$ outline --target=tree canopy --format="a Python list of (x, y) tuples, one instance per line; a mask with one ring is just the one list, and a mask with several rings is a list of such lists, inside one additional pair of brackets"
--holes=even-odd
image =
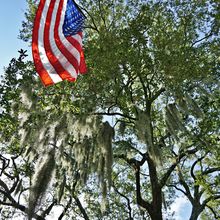
[[(56, 211), (56, 219), (150, 219), (155, 220), (175, 218), (170, 208), (175, 199), (180, 196), (187, 198), (192, 207), (189, 219), (219, 219), (220, 195), (220, 148), (219, 143), (220, 107), (219, 88), (220, 54), (219, 50), (220, 42), (220, 7), (217, 0), (187, 0), (149, 1), (135, 0), (131, 1), (115, 0), (80, 0), (80, 7), (87, 17), (84, 33), (84, 49), (89, 73), (79, 76), (76, 83), (62, 82), (44, 89), (35, 71), (32, 61), (27, 61), (25, 51), (21, 50), (18, 58), (13, 58), (5, 71), (0, 87), (1, 94), (0, 131), (1, 150), (0, 159), (0, 210), (2, 219), (11, 219), (24, 215), (31, 219), (45, 219)], [(19, 38), (30, 42), (34, 17), (38, 1), (28, 0), (28, 8)]]

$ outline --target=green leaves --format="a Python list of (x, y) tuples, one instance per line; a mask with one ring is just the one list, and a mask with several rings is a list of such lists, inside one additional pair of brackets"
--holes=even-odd
[[(75, 83), (63, 82), (47, 88), (43, 88), (35, 74), (32, 62), (24, 62), (23, 57), (11, 61), (0, 87), (2, 109), (0, 122), (1, 132), (1, 141), (4, 145), (4, 152), (15, 154), (21, 151), (21, 157), (30, 160), (20, 167), (19, 174), (30, 178), (34, 163), (47, 153), (47, 149), (54, 148), (55, 152), (54, 166), (56, 174), (53, 180), (52, 198), (45, 193), (47, 205), (55, 199), (70, 212), (68, 218), (77, 218), (80, 212), (86, 211), (92, 219), (104, 218), (108, 219), (130, 218), (148, 218), (150, 213), (152, 219), (159, 220), (151, 213), (168, 213), (167, 209), (159, 210), (163, 203), (170, 205), (180, 190), (192, 202), (193, 212), (198, 211), (193, 204), (202, 204), (204, 198), (210, 200), (204, 206), (203, 211), (211, 210), (212, 217), (217, 213), (219, 201), (215, 200), (216, 192), (212, 190), (213, 184), (217, 186), (219, 179), (215, 172), (219, 167), (219, 77), (219, 31), (218, 4), (214, 1), (123, 1), (119, 0), (105, 1), (84, 0), (80, 2), (87, 19), (84, 42), (85, 55), (89, 73), (79, 77)], [(35, 1), (28, 1), (29, 5), (22, 38), (26, 40), (30, 39), (32, 23), (36, 8)], [(101, 192), (108, 201), (105, 212), (100, 209)], [(83, 211), (76, 197), (85, 198), (83, 205), (87, 208)], [(107, 179), (114, 188), (108, 188)], [(76, 207), (70, 204), (73, 197)], [(139, 205), (145, 210), (140, 212)]]

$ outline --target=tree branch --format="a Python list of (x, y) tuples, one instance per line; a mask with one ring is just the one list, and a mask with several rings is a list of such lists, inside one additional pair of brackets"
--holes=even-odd
[(5, 183), (0, 179), (0, 186), (2, 186), (7, 193), (9, 193), (9, 189)]
[(127, 118), (131, 120), (136, 120), (136, 118), (131, 117), (127, 115), (125, 115), (121, 113), (117, 112), (112, 113), (108, 112), (110, 113), (106, 112), (96, 112), (92, 114), (95, 115), (100, 115), (115, 116), (121, 116)]
[(143, 156), (141, 161), (137, 160), (134, 158), (129, 159), (124, 155), (117, 155), (118, 157), (123, 159), (130, 165), (135, 169), (136, 188), (136, 198), (137, 204), (144, 208), (148, 211), (150, 215), (152, 214), (152, 210), (153, 208), (151, 204), (143, 199), (141, 195), (140, 175), (140, 166), (141, 166), (146, 162), (147, 158), (147, 153), (146, 153), (141, 156)]
[(207, 169), (201, 173), (203, 174), (201, 175), (206, 175), (212, 173), (220, 171), (220, 167), (218, 167), (214, 168)]
[(148, 202), (143, 199), (141, 195), (140, 177), (140, 169), (138, 166), (135, 173), (136, 181), (136, 194), (137, 204), (144, 208), (148, 211), (151, 216), (152, 212), (151, 214), (152, 211), (152, 205)]
[(178, 158), (175, 163), (170, 166), (166, 173), (165, 173), (160, 181), (160, 186), (162, 189), (163, 185), (164, 187), (166, 183), (171, 174), (178, 164), (180, 160)]
[(149, 105), (149, 99), (147, 91), (147, 87), (145, 85), (144, 81), (141, 76), (140, 73), (138, 73), (138, 77), (142, 85), (144, 93), (146, 105), (146, 109), (148, 109)]
[(213, 214), (216, 220), (219, 219), (220, 219), (220, 215), (217, 215), (217, 214), (211, 206), (207, 205), (205, 206), (210, 209), (210, 210)]
[(130, 203), (131, 203), (129, 198), (123, 194), (118, 190), (114, 184), (113, 182), (113, 187), (116, 192), (121, 196), (126, 199), (128, 208), (129, 212), (128, 210), (129, 216), (129, 220), (130, 220), (134, 219), (132, 217), (132, 211)]
[(160, 184), (162, 188), (166, 183), (171, 174), (176, 167), (178, 165), (182, 158), (190, 154), (193, 154), (197, 152), (197, 149), (194, 149), (190, 150), (180, 153), (179, 157), (177, 154), (176, 162), (175, 162), (171, 165), (167, 171), (163, 176), (160, 181)]
[(94, 26), (95, 27), (90, 26), (91, 29), (92, 27), (92, 29), (97, 31), (99, 34), (99, 31), (96, 24), (94, 19), (92, 15), (90, 14), (88, 10), (82, 7), (79, 7), (88, 14), (91, 19), (92, 23)]
[(69, 209), (72, 202), (72, 198), (71, 196), (68, 202), (63, 211), (59, 217), (58, 220), (61, 220), (64, 216), (65, 214), (68, 210)]
[(83, 216), (85, 220), (89, 220), (89, 218), (85, 210), (80, 201), (78, 197), (73, 193), (73, 197), (75, 201)]
[[(0, 201), (0, 204), (3, 205), (12, 207), (18, 209), (23, 212), (27, 214), (29, 213), (28, 207), (27, 209), (25, 206), (18, 204), (20, 203), (14, 202), (10, 203), (2, 201)], [(34, 212), (33, 216), (35, 219), (40, 220), (44, 220), (46, 219), (41, 216), (35, 213)]]
[(180, 184), (184, 187), (186, 194), (185, 194), (188, 198), (193, 205), (194, 200), (191, 194), (190, 189), (188, 185), (185, 181), (181, 171), (180, 168), (178, 169), (179, 175)]
[(156, 100), (165, 90), (166, 92), (165, 88), (162, 88), (158, 90), (150, 99), (151, 104), (154, 100)]
[(119, 158), (124, 160), (135, 169), (138, 167), (140, 168), (140, 166), (142, 166), (146, 161), (146, 154), (142, 154), (141, 152), (142, 157), (141, 161), (137, 160), (138, 159), (132, 158), (130, 159), (126, 157), (127, 156), (123, 154), (117, 155), (114, 156), (117, 158)]
[(202, 161), (205, 157), (207, 155), (203, 155), (205, 156), (199, 158), (193, 163), (191, 168), (190, 173), (193, 179), (196, 180), (197, 179), (194, 173), (194, 169), (197, 163)]
[(19, 176), (17, 166), (15, 162), (15, 159), (18, 157), (13, 157), (12, 159), (11, 157), (14, 168), (15, 172), (17, 175), (15, 175), (15, 179), (16, 179), (10, 190), (9, 190), (11, 194), (14, 190), (15, 190), (20, 179)]
[(206, 199), (202, 202), (202, 206), (204, 207), (207, 206), (208, 203), (213, 200), (217, 200), (220, 199), (220, 195), (213, 195), (215, 196), (211, 196)]
[(170, 184), (166, 186), (169, 187), (173, 187), (184, 194), (185, 195), (187, 196), (186, 192), (180, 188), (178, 187), (176, 186), (178, 185)]
[(0, 160), (2, 160), (2, 166), (0, 176), (2, 175), (5, 169), (9, 166), (10, 160), (1, 155), (0, 156)]
[(192, 47), (196, 44), (206, 39), (207, 39), (213, 35), (213, 31), (211, 31), (211, 32), (202, 38), (197, 40), (196, 41), (192, 43), (191, 47)]
[(54, 200), (48, 208), (43, 212), (42, 217), (43, 215), (44, 219), (47, 214), (48, 216), (54, 206), (57, 202), (57, 200)]
[(103, 17), (103, 12), (101, 8), (101, 4), (100, 0), (98, 0), (99, 12), (101, 13), (99, 13), (103, 22), (106, 29), (107, 30), (106, 22), (104, 16)]

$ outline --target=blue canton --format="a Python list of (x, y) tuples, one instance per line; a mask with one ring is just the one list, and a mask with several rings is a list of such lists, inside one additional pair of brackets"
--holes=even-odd
[(64, 36), (69, 36), (77, 34), (78, 32), (82, 30), (84, 23), (85, 18), (84, 16), (77, 7), (73, 1), (74, 0), (68, 0), (67, 3), (66, 11), (65, 16), (63, 27), (63, 32)]

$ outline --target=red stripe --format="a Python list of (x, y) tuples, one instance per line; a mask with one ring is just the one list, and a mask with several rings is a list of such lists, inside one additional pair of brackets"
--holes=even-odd
[(82, 39), (83, 36), (82, 31), (78, 32), (78, 33)]
[(79, 42), (80, 41), (78, 41), (71, 36), (67, 36), (66, 38), (72, 45), (74, 47), (79, 51), (80, 54), (82, 50), (82, 47)]
[(32, 50), (33, 58), (36, 70), (38, 73), (44, 85), (46, 86), (54, 84), (53, 80), (51, 78), (48, 73), (45, 69), (41, 61), (41, 60), (38, 47), (38, 33), (40, 25), (40, 22), (41, 18), (45, 3), (46, 0), (41, 0), (39, 4), (35, 19), (33, 31), (32, 46)]
[[(71, 36), (67, 36), (69, 37), (66, 37), (69, 42), (75, 47), (76, 47), (79, 52), (80, 50), (80, 56), (79, 71), (81, 74), (85, 74), (87, 71), (85, 60), (84, 55), (83, 49), (80, 43), (76, 39)], [(77, 33), (82, 39), (83, 35), (81, 31)]]
[[(44, 42), (46, 54), (51, 64), (62, 79), (64, 80), (66, 79), (70, 81), (75, 81), (75, 80), (67, 70), (65, 70), (57, 58), (53, 53), (52, 49), (51, 48), (49, 36), (50, 32), (50, 26), (53, 12), (56, 0), (51, 0), (49, 7), (48, 13), (46, 19), (44, 35)], [(58, 13), (62, 13), (61, 12), (63, 8), (63, 0), (61, 0), (59, 7), (61, 5), (58, 10)]]
[(81, 74), (85, 74), (87, 71), (87, 70), (84, 54), (82, 49), (80, 59), (80, 63), (79, 70)]
[[(71, 64), (72, 64), (76, 71), (77, 74), (79, 70), (79, 64), (76, 58), (63, 44), (60, 38), (59, 33), (59, 27), (60, 23), (63, 4), (63, 0), (61, 0), (58, 9), (58, 11), (55, 24), (54, 32), (54, 36), (56, 43), (57, 46), (61, 52)], [(74, 46), (77, 50), (78, 50), (78, 48)], [(80, 54), (80, 49), (79, 52)]]

